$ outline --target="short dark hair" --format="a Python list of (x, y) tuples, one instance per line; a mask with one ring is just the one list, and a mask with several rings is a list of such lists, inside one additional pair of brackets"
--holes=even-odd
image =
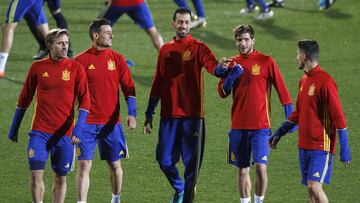
[(93, 39), (92, 34), (95, 33), (101, 32), (100, 31), (101, 26), (106, 25), (107, 25), (111, 26), (111, 22), (108, 20), (104, 18), (100, 18), (102, 19), (96, 19), (90, 24), (89, 31), (89, 35), (92, 41)]
[(240, 35), (245, 33), (249, 33), (251, 39), (253, 39), (255, 35), (255, 34), (254, 30), (252, 26), (248, 24), (242, 24), (238, 26), (234, 29), (234, 35), (235, 39), (240, 36)]
[(51, 29), (47, 35), (46, 34), (45, 41), (47, 46), (49, 46), (49, 44), (53, 44), (54, 40), (60, 37), (60, 36), (64, 35), (68, 36), (69, 35), (67, 29), (54, 28), (56, 29)]
[(298, 46), (299, 50), (305, 54), (306, 58), (313, 62), (318, 60), (320, 51), (319, 46), (317, 42), (318, 41), (307, 39), (303, 39), (298, 41)]
[(183, 14), (187, 14), (187, 13), (189, 14), (191, 19), (192, 19), (192, 14), (190, 10), (187, 8), (181, 7), (177, 9), (176, 9), (173, 15), (173, 21), (177, 20), (176, 19), (176, 16), (178, 13)]

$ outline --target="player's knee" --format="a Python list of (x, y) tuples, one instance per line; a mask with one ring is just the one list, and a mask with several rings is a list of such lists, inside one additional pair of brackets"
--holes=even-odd
[(120, 176), (118, 177), (122, 176), (123, 172), (122, 167), (121, 166), (117, 166), (117, 167), (112, 168), (112, 173), (116, 176)]
[(158, 38), (160, 35), (157, 30), (155, 26), (154, 26), (152, 27), (151, 27), (147, 29), (145, 29), (147, 33), (152, 37), (150, 38)]
[(166, 171), (168, 169), (172, 166), (172, 163), (169, 161), (164, 161), (158, 160), (159, 166), (162, 171)]
[(78, 163), (78, 173), (82, 174), (87, 173), (89, 173), (90, 172), (92, 163), (91, 160), (79, 160)]
[(319, 193), (322, 189), (320, 182), (319, 184), (317, 183), (311, 182), (309, 183), (308, 183), (307, 187), (309, 194), (311, 194), (315, 195)]
[(108, 165), (112, 174), (114, 174), (116, 176), (121, 176), (123, 172), (121, 165), (121, 164), (120, 160), (116, 160), (118, 161), (114, 161), (112, 162), (108, 161)]
[(31, 170), (31, 183), (33, 186), (41, 184), (41, 183), (43, 180), (43, 171), (45, 170)]
[(239, 176), (244, 177), (242, 176), (247, 176), (249, 174), (250, 168), (251, 167), (246, 167), (242, 168), (239, 168), (238, 171)]
[(257, 174), (261, 175), (265, 175), (267, 170), (267, 168), (266, 164), (255, 164), (255, 169)]
[(18, 23), (5, 23), (2, 28), (2, 32), (5, 33), (7, 33), (14, 30), (16, 28), (17, 24)]
[(54, 177), (54, 183), (57, 185), (65, 185), (66, 183), (66, 172), (65, 175), (61, 175), (57, 173), (56, 173)]

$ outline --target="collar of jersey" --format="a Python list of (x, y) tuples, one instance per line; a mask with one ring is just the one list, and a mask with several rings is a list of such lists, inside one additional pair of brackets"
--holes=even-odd
[(309, 77), (312, 76), (321, 70), (319, 65), (316, 66), (316, 67), (307, 72), (304, 73)]
[(64, 64), (68, 61), (68, 57), (66, 57), (60, 60), (54, 60), (50, 55), (49, 57), (49, 61), (54, 64), (61, 64), (59, 65)]
[(173, 38), (174, 42), (179, 43), (181, 44), (186, 43), (192, 40), (193, 39), (191, 35), (190, 34), (184, 38), (180, 39), (181, 40), (176, 40), (176, 37)]

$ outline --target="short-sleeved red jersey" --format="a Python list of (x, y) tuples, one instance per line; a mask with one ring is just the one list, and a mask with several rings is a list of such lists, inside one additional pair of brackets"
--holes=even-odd
[(65, 58), (60, 61), (55, 61), (49, 57), (50, 58), (34, 62), (31, 66), (29, 71), (17, 104), (18, 108), (27, 108), (30, 104), (36, 91), (36, 107), (33, 119), (32, 130), (36, 130), (55, 135), (65, 135), (70, 136), (73, 127), (75, 99), (78, 98), (79, 107), (89, 112), (90, 104), (89, 94), (85, 72), (79, 63), (67, 58)]
[(76, 56), (75, 60), (81, 63), (85, 69), (88, 81), (91, 101), (91, 105), (90, 112), (87, 118), (87, 123), (94, 124), (112, 124), (120, 122), (120, 109), (119, 92), (120, 86), (125, 98), (130, 97), (136, 97), (134, 82), (131, 76), (130, 71), (126, 63), (126, 61), (123, 55), (109, 48), (100, 51), (93, 47)]
[[(232, 57), (236, 63), (241, 65), (244, 70), (243, 74), (236, 80), (233, 86), (232, 124), (231, 129), (237, 129), (254, 130), (258, 129), (271, 128), (270, 117), (270, 99), (272, 86), (274, 86), (277, 91), (280, 101), (282, 105), (291, 104), (291, 98), (277, 65), (271, 57), (263, 54), (255, 50), (246, 56), (241, 54)], [(222, 78), (219, 83), (218, 87), (218, 91), (221, 97), (227, 97), (223, 91), (222, 86), (226, 78)]]
[(303, 149), (312, 150), (321, 150), (335, 153), (336, 137), (336, 129), (342, 129), (347, 127), (345, 119), (338, 94), (337, 85), (330, 75), (325, 72), (318, 66), (306, 73), (301, 79), (299, 85), (299, 91), (296, 104), (296, 109), (289, 118), (290, 121), (298, 124), (299, 140), (299, 147)]
[(174, 39), (161, 47), (158, 58), (156, 71), (151, 90), (150, 97), (156, 97), (161, 99), (161, 117), (184, 117), (203, 118), (204, 116), (203, 99), (204, 94), (203, 71), (204, 66), (208, 72), (214, 75), (214, 71), (218, 63), (215, 56), (208, 47), (208, 46), (189, 35), (186, 38), (179, 40)]

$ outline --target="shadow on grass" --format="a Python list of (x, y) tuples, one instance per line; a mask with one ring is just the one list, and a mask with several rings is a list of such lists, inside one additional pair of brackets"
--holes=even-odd
[[(206, 42), (206, 44), (212, 44), (220, 48), (225, 49), (233, 49), (234, 45), (234, 41), (232, 39), (226, 38), (214, 32), (212, 32), (206, 29), (198, 29), (200, 30), (195, 30), (191, 32), (192, 36), (201, 41)], [(228, 37), (229, 36), (232, 36), (232, 32), (230, 29)]]
[(330, 8), (326, 10), (305, 9), (298, 8), (285, 7), (284, 9), (286, 9), (293, 12), (301, 12), (310, 14), (315, 15), (323, 15), (331, 19), (347, 20), (353, 18), (353, 15), (343, 12), (338, 9), (334, 9)]
[(323, 14), (327, 17), (331, 19), (347, 20), (352, 18), (353, 16), (347, 13), (341, 12), (340, 10), (336, 9), (331, 9), (327, 11)]
[(4, 80), (14, 83), (14, 84), (23, 85), (24, 81), (19, 80), (14, 78), (8, 77), (6, 77), (6, 76), (0, 79)]
[(296, 36), (296, 32), (290, 29), (285, 28), (274, 24), (274, 20), (273, 19), (265, 21), (253, 20), (253, 24), (254, 24), (263, 28), (267, 33), (272, 35), (275, 38), (281, 40), (294, 40), (295, 36)]
[(291, 12), (298, 12), (312, 14), (320, 14), (324, 12), (322, 11), (317, 10), (314, 8), (310, 8), (312, 9), (306, 8), (300, 8), (284, 7), (283, 9), (287, 10)]

